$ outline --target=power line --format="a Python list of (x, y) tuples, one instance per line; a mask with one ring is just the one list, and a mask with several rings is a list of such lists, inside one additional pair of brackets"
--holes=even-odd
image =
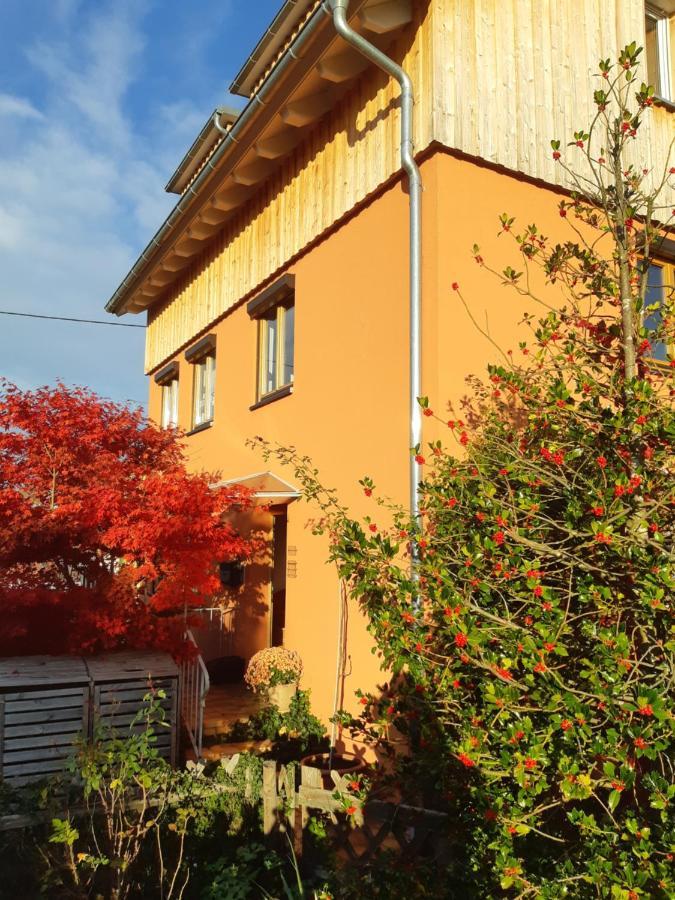
[(4, 315), (22, 317), (27, 317), (37, 319), (54, 320), (70, 322), (103, 325), (116, 327), (143, 328), (147, 326), (130, 323), (124, 323), (101, 320), (93, 320), (78, 318), (26, 313), (11, 311), (0, 310), (0, 315)]

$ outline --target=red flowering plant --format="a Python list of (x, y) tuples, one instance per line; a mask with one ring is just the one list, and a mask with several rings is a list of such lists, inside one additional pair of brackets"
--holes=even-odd
[[(668, 297), (653, 317), (648, 283), (650, 258), (663, 242), (671, 213), (658, 200), (673, 184), (672, 169), (662, 178), (627, 161), (652, 99), (652, 89), (635, 81), (640, 50), (631, 44), (614, 64), (601, 62), (596, 118), (587, 130), (574, 134), (569, 153), (583, 155), (582, 175), (564, 161), (559, 142), (553, 142), (554, 157), (569, 174), (574, 191), (560, 206), (573, 237), (555, 245), (533, 225), (520, 230), (513, 218), (503, 215), (501, 228), (516, 244), (521, 263), (496, 274), (513, 290), (545, 304), (543, 316), (525, 318), (533, 340), (521, 343), (521, 356), (506, 352), (475, 391), (469, 425), (453, 420), (448, 425), (457, 450), (430, 444), (418, 522), (393, 506), (393, 524), (374, 533), (350, 516), (333, 492), (322, 489), (310, 461), (287, 448), (276, 448), (321, 506), (338, 570), (365, 609), (384, 669), (393, 674), (384, 696), (364, 696), (360, 721), (365, 733), (382, 744), (391, 724), (408, 738), (410, 753), (400, 758), (401, 784), (425, 787), (419, 800), (451, 810), (454, 880), (471, 897), (675, 897), (673, 872), (675, 787), (673, 742), (675, 666), (673, 631), (674, 433), (672, 364), (654, 358), (672, 335)], [(530, 270), (539, 265), (552, 289), (537, 299), (530, 289)], [(365, 490), (377, 502), (373, 479), (366, 479)], [(420, 399), (426, 417), (434, 416), (427, 398)], [(477, 264), (488, 266), (476, 246)]]
[(216, 475), (190, 474), (185, 468), (180, 433), (157, 428), (138, 410), (104, 400), (89, 391), (60, 384), (27, 392), (5, 382), (0, 391), (0, 602), (3, 614), (0, 623), (0, 656), (45, 653), (87, 653), (124, 647), (168, 649), (178, 654), (183, 647), (184, 612), (206, 604), (220, 590), (217, 562), (248, 558), (255, 544), (242, 538), (227, 518), (250, 502), (246, 492), (217, 485)]

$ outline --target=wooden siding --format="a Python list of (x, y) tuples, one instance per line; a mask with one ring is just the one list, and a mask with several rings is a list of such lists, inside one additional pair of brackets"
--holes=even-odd
[[(619, 50), (633, 39), (644, 46), (644, 4), (637, 0), (443, 0), (434, 0), (434, 57), (433, 136), (440, 142), (469, 154), (552, 183), (568, 187), (563, 168), (552, 161), (550, 139), (569, 140), (572, 131), (586, 127), (595, 114), (592, 93), (599, 59), (616, 57)], [(649, 167), (665, 165), (675, 132), (675, 114), (657, 107), (647, 117), (634, 158)]]
[[(446, 146), (536, 178), (565, 186), (563, 170), (552, 161), (549, 140), (555, 137), (565, 140), (572, 130), (585, 126), (592, 117), (592, 76), (601, 57), (612, 57), (630, 40), (644, 41), (643, 3), (638, 0), (416, 0), (414, 23), (390, 50), (410, 72), (416, 91), (415, 124), (416, 151), (424, 150), (434, 139)], [(146, 345), (146, 370), (150, 372), (281, 269), (290, 260), (392, 176), (399, 168), (398, 86), (372, 67), (261, 189), (256, 198), (244, 206), (216, 240), (189, 269), (168, 302), (149, 315)], [(654, 108), (639, 148), (642, 163), (665, 164), (675, 129), (675, 113)]]
[[(156, 314), (150, 314), (146, 344), (146, 369), (151, 371), (234, 304), (285, 265), (287, 261), (387, 180), (399, 168), (399, 141), (398, 86), (384, 75), (373, 71), (359, 81), (261, 189), (256, 198), (244, 206), (216, 240), (216, 248), (205, 252), (190, 268), (170, 304)], [(416, 3), (416, 23), (391, 47), (392, 54), (404, 58), (421, 98), (431, 96), (431, 29), (427, 2)], [(432, 139), (429, 103), (416, 104), (415, 134), (417, 150), (426, 147)], [(415, 34), (410, 46), (412, 28)]]

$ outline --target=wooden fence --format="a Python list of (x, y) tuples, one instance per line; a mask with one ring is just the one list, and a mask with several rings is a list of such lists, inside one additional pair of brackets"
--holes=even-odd
[[(263, 832), (269, 839), (279, 832), (290, 832), (296, 857), (302, 858), (305, 831), (313, 812), (326, 813), (329, 819), (328, 829), (333, 847), (349, 864), (362, 865), (383, 849), (404, 853), (407, 859), (418, 857), (438, 859), (443, 857), (446, 847), (447, 814), (399, 803), (368, 800), (363, 807), (348, 786), (353, 776), (342, 777), (336, 772), (331, 773), (333, 788), (324, 788), (322, 770), (301, 766), (298, 774), (297, 767), (279, 765), (274, 761), (264, 761), (263, 766), (262, 805), (263, 809)], [(0, 833), (48, 823), (52, 813), (33, 812), (29, 814), (0, 816)], [(220, 761), (230, 775), (234, 773), (240, 758), (238, 754)], [(250, 769), (247, 769), (244, 796), (254, 802)], [(85, 808), (74, 808), (68, 814), (75, 819), (89, 814)], [(351, 822), (342, 814), (351, 804), (358, 809)], [(233, 792), (235, 787), (220, 784), (213, 789), (221, 792)], [(142, 805), (132, 802), (128, 804), (129, 809)]]
[[(331, 772), (332, 788), (325, 788), (321, 769), (300, 766), (299, 784), (296, 784), (296, 768), (279, 766), (273, 760), (263, 764), (263, 830), (268, 836), (279, 830), (291, 829), (295, 854), (300, 859), (303, 853), (303, 837), (312, 812), (327, 813), (333, 846), (353, 864), (364, 864), (379, 851), (386, 850), (405, 853), (406, 858), (416, 857), (441, 858), (446, 846), (445, 831), (448, 815), (440, 812), (398, 803), (368, 799), (363, 806), (348, 786), (355, 776), (341, 776), (335, 771)], [(351, 824), (343, 814), (338, 818), (337, 814), (351, 806), (357, 807)]]

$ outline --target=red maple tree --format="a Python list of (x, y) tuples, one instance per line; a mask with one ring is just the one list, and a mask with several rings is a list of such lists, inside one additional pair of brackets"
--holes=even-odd
[(255, 545), (239, 535), (227, 517), (250, 504), (249, 494), (238, 488), (217, 486), (217, 475), (186, 471), (180, 433), (157, 428), (137, 409), (107, 401), (85, 389), (59, 385), (26, 392), (3, 381), (0, 394), (0, 654), (87, 653), (122, 647), (167, 649), (180, 654), (185, 611), (206, 604), (220, 588), (216, 563), (250, 557)]

